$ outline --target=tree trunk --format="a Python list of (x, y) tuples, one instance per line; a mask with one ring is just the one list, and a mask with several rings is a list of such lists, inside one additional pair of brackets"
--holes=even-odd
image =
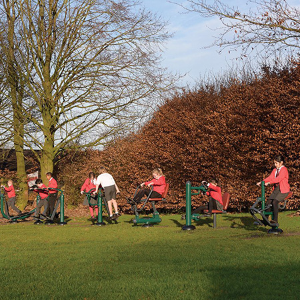
[(48, 182), (46, 178), (46, 173), (49, 172), (53, 172), (54, 161), (55, 155), (55, 150), (54, 148), (53, 139), (46, 139), (42, 152), (41, 158), (40, 160), (41, 174), (41, 178), (46, 185), (48, 184)]
[(14, 145), (16, 153), (17, 165), (17, 172), (19, 187), (19, 191), (17, 203), (22, 210), (27, 205), (28, 197), (28, 193), (27, 178), (26, 174), (24, 154), (23, 150), (24, 146), (24, 123), (22, 109), (23, 94), (23, 90), (20, 83), (20, 77), (18, 73), (17, 64), (15, 56), (15, 39), (14, 41), (15, 12), (14, 1), (10, 2), (7, 2), (6, 13), (7, 11), (8, 34), (8, 38), (7, 59), (8, 79), (10, 91), (10, 96), (12, 104), (13, 114), (14, 141)]

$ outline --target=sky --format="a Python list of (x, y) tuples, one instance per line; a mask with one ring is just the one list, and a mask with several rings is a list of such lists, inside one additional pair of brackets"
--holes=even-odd
[(165, 44), (162, 64), (174, 73), (178, 72), (187, 75), (180, 81), (184, 85), (194, 85), (200, 78), (204, 78), (213, 74), (216, 75), (229, 70), (233, 64), (236, 64), (237, 53), (229, 53), (226, 51), (219, 53), (217, 47), (205, 48), (213, 43), (217, 34), (214, 29), (221, 25), (217, 18), (204, 18), (195, 13), (187, 13), (179, 6), (167, 0), (142, 0), (141, 3), (145, 8), (158, 15), (165, 21), (169, 22), (168, 31), (174, 35)]
[[(234, 68), (238, 67), (241, 62), (239, 52), (229, 51), (227, 48), (220, 53), (218, 47), (205, 48), (213, 43), (218, 35), (216, 29), (222, 25), (217, 17), (205, 18), (196, 13), (186, 13), (183, 8), (173, 2), (184, 4), (184, 0), (140, 0), (141, 5), (150, 11), (160, 16), (163, 20), (169, 22), (168, 31), (174, 34), (165, 44), (162, 64), (174, 73), (178, 72), (182, 74), (188, 74), (181, 80), (180, 84), (184, 86), (186, 85), (193, 86), (202, 79), (210, 78), (212, 75), (217, 76), (227, 72)], [(254, 7), (249, 1), (231, 0), (223, 0), (228, 6), (237, 7), (243, 11), (248, 11), (251, 6)], [(288, 3), (293, 6), (299, 6), (299, 0), (289, 0)]]

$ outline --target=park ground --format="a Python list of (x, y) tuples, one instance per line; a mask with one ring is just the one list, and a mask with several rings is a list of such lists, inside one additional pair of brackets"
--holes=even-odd
[(196, 229), (192, 231), (184, 231), (180, 228), (186, 223), (178, 215), (162, 215), (162, 222), (151, 228), (136, 227), (131, 223), (132, 215), (121, 215), (118, 224), (108, 224), (104, 226), (92, 226), (87, 215), (83, 217), (66, 217), (68, 224), (64, 226), (54, 225), (35, 225), (30, 221), (14, 224), (0, 223), (0, 241), (1, 245), (0, 260), (1, 276), (0, 299), (136, 299), (299, 299), (300, 237), (300, 216), (294, 211), (284, 211), (279, 216), (280, 227), (284, 232), (280, 235), (267, 235), (267, 228), (254, 226), (249, 213), (218, 215), (217, 220), (217, 229), (212, 228), (212, 218), (205, 218), (195, 223)]

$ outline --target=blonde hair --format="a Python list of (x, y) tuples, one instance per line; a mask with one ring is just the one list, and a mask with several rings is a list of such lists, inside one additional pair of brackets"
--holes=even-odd
[(155, 173), (161, 176), (163, 176), (163, 173), (161, 168), (156, 168), (151, 172), (154, 173)]
[(9, 183), (13, 184), (13, 182), (10, 178), (7, 183), (9, 184)]

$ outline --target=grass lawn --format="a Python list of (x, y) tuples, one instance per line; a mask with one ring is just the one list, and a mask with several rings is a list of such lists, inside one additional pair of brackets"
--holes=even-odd
[(132, 216), (126, 215), (120, 216), (118, 224), (100, 227), (94, 226), (85, 218), (73, 218), (66, 226), (50, 225), (35, 225), (31, 222), (25, 222), (0, 226), (0, 268), (1, 276), (0, 299), (158, 299), (299, 299), (300, 283), (300, 218), (287, 216), (292, 212), (282, 212), (279, 216), (280, 227), (285, 231), (282, 235), (267, 235), (267, 228), (252, 226), (253, 220), (249, 214), (237, 214), (219, 215), (217, 219), (218, 229), (212, 229), (212, 219), (204, 219), (197, 222), (195, 231), (183, 231), (180, 227), (186, 223), (181, 220), (179, 215), (164, 215), (160, 224), (151, 228), (135, 227), (129, 222)]

